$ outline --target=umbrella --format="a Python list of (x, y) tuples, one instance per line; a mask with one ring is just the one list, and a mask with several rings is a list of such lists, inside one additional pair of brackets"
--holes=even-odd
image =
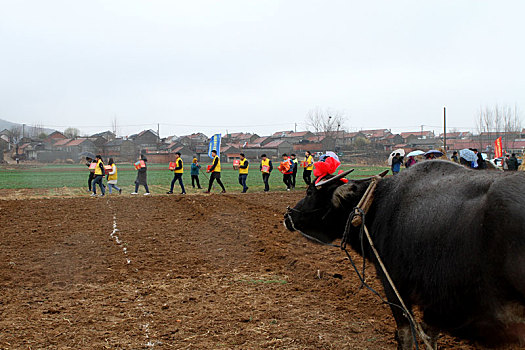
[(392, 166), (392, 159), (398, 152), (401, 156), (405, 156), (405, 152), (404, 149), (398, 149), (394, 151), (390, 154), (390, 155), (388, 159), (388, 165)]
[(441, 151), (437, 150), (430, 150), (425, 153), (425, 156), (432, 154), (433, 154), (438, 157), (440, 157), (444, 154)]
[(322, 155), (319, 157), (319, 161), (324, 161), (327, 157), (331, 157), (337, 159), (335, 160), (339, 161), (339, 159), (337, 155), (335, 153), (331, 151), (327, 151), (326, 154)]
[(463, 149), (459, 151), (459, 153), (460, 157), (465, 159), (466, 161), (471, 162), (477, 161), (478, 158), (476, 154), (472, 151), (468, 149)]
[(79, 154), (79, 158), (84, 157), (88, 157), (92, 159), (94, 159), (96, 157), (95, 154), (94, 154), (90, 152), (83, 152)]
[(426, 153), (420, 150), (416, 150), (411, 152), (406, 155), (408, 157), (413, 157), (425, 154)]

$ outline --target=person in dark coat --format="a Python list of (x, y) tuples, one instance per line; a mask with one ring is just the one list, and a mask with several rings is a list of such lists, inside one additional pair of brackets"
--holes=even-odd
[(293, 164), (293, 171), (291, 180), (292, 186), (292, 188), (295, 188), (296, 182), (296, 177), (298, 169), (298, 161), (295, 154), (291, 154), (291, 156), (290, 157)]
[(139, 185), (143, 185), (146, 191), (147, 192), (143, 195), (150, 195), (149, 189), (147, 183), (147, 158), (143, 155), (141, 155), (141, 161), (143, 161), (144, 167), (139, 168), (137, 172), (137, 177), (135, 181), (135, 191), (130, 194), (134, 195), (138, 195), (138, 191)]
[(394, 157), (392, 159), (391, 172), (392, 170), (393, 175), (397, 175), (400, 171), (401, 170), (401, 166), (403, 163), (403, 158), (400, 153), (396, 153)]
[(459, 163), (458, 154), (458, 152), (456, 151), (454, 151), (452, 157), (451, 155), (451, 160), (456, 163)]
[[(94, 178), (94, 169), (90, 169), (89, 171), (88, 182), (88, 186), (89, 192), (92, 192), (92, 182)], [(86, 165), (89, 169), (90, 165), (95, 161), (92, 158), (88, 157), (86, 157)]]
[(519, 166), (518, 161), (518, 160), (515, 153), (512, 153), (511, 157), (507, 159), (508, 170), (511, 171), (517, 171)]
[(477, 158), (477, 162), (476, 160), (477, 166), (477, 170), (479, 170), (486, 169), (487, 167), (485, 160), (483, 158), (482, 154), (478, 150), (474, 148), (475, 149), (470, 149), (476, 154)]

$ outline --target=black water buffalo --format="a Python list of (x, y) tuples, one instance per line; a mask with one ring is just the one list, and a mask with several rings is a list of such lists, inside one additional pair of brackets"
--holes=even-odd
[[(396, 176), (386, 178), (378, 183), (371, 206), (365, 221), (373, 241), (407, 307), (419, 306), (423, 312), (423, 326), (430, 337), (433, 346), (437, 348), (437, 338), (440, 331), (489, 345), (498, 345), (506, 342), (525, 344), (525, 173), (482, 172), (470, 170), (451, 162), (435, 160), (420, 163)], [(345, 184), (337, 177), (333, 177), (320, 186), (310, 185), (305, 198), (285, 214), (285, 226), (292, 231), (297, 230), (324, 242), (330, 242), (342, 237), (347, 219), (369, 185), (371, 179), (352, 180)], [(412, 349), (413, 342), (408, 321), (399, 309), (391, 307), (397, 326), (396, 336), (400, 349)], [(399, 303), (365, 240), (364, 256), (374, 263), (388, 300), (394, 303)], [(358, 228), (352, 226), (348, 242), (356, 252), (361, 253), (361, 244)]]

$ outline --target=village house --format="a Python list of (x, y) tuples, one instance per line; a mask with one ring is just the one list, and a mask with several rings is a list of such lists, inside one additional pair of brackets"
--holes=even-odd
[(70, 154), (70, 159), (76, 160), (79, 158), (79, 154), (83, 152), (89, 152), (96, 153), (97, 149), (95, 144), (90, 140), (86, 138), (79, 138), (72, 140), (65, 145), (62, 149)]
[(128, 139), (134, 142), (143, 154), (149, 150), (153, 151), (154, 150), (158, 150), (160, 145), (159, 146), (160, 141), (157, 133), (150, 129), (151, 130), (144, 130), (137, 134), (131, 135)]
[(271, 136), (272, 139), (277, 140), (275, 139), (280, 139), (285, 138), (294, 132), (293, 130), (288, 130), (286, 131), (280, 131), (274, 132)]
[(139, 156), (139, 150), (136, 144), (132, 141), (128, 139), (118, 138), (108, 142), (104, 146), (104, 152), (103, 154), (105, 158), (114, 158), (115, 162), (116, 161), (124, 162), (122, 161), (132, 162), (137, 160)]
[(230, 163), (237, 159), (240, 159), (240, 154), (242, 151), (238, 148), (234, 146), (227, 146), (221, 149), (221, 162), (225, 162)]
[(335, 139), (331, 137), (325, 136), (313, 136), (297, 144), (293, 144), (293, 150), (296, 154), (301, 153), (301, 154), (309, 150), (311, 153), (331, 151), (335, 150)]
[(260, 137), (254, 140), (253, 140), (252, 144), (263, 146), (272, 141), (271, 137), (269, 136), (262, 136), (264, 137)]
[(239, 132), (241, 133), (231, 133), (226, 135), (222, 138), (222, 142), (229, 143), (238, 143), (242, 144), (249, 143), (254, 143), (252, 142), (260, 137), (256, 134), (246, 133)]
[(418, 131), (414, 132), (403, 132), (400, 134), (403, 139), (405, 143), (410, 143), (416, 141), (414, 140), (434, 139), (435, 137), (434, 133), (431, 131)]
[(98, 138), (100, 137), (106, 140), (107, 141), (105, 142), (114, 140), (116, 137), (116, 135), (112, 132), (108, 130), (108, 131), (101, 132), (94, 134), (89, 137), (90, 139), (94, 138)]
[(361, 134), (364, 134), (368, 140), (369, 140), (373, 143), (383, 139), (387, 137), (392, 132), (388, 129), (372, 129), (370, 130), (360, 130)]

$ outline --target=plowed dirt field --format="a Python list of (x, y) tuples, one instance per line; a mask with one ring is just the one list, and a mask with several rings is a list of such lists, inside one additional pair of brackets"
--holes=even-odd
[[(395, 349), (394, 324), (388, 308), (369, 292), (359, 288), (359, 282), (343, 252), (308, 242), (297, 234), (286, 231), (281, 222), (286, 205), (293, 205), (303, 196), (303, 192), (288, 193), (170, 196), (0, 200), (0, 348), (13, 349), (120, 349), (158, 348), (163, 349)], [(442, 348), (471, 349), (476, 347), (445, 336), (440, 342)], [(383, 291), (375, 278), (373, 267), (368, 267), (368, 278), (373, 287)]]

